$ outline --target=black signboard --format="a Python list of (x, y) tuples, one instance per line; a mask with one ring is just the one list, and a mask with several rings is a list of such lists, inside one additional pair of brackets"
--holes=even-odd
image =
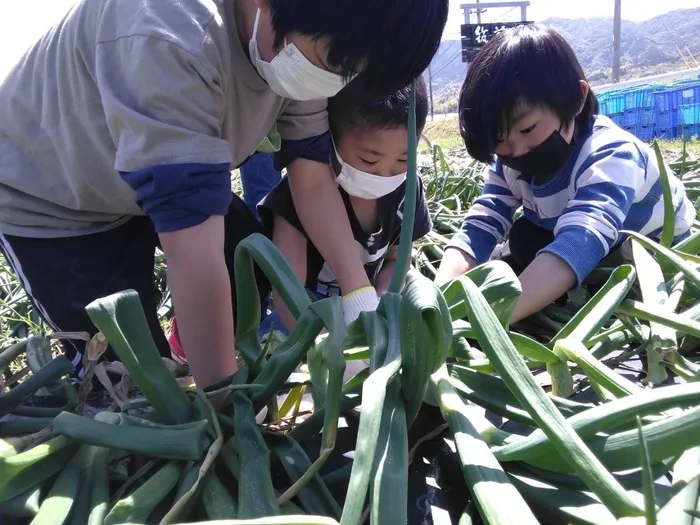
[(493, 36), (504, 30), (521, 25), (531, 24), (534, 22), (528, 21), (523, 22), (507, 22), (493, 23), (471, 24), (465, 24), (461, 25), (461, 34), (462, 62), (469, 62), (483, 45)]

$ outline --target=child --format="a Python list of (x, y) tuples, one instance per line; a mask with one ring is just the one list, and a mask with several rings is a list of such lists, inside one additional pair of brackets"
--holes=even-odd
[[(182, 344), (194, 381), (203, 388), (236, 371), (230, 255), (238, 240), (250, 232), (232, 207), (230, 172), (267, 142), (276, 150), (277, 169), (286, 168), (301, 220), (347, 290), (361, 290), (353, 308), (342, 308), (348, 320), (377, 307), (377, 294), (369, 287), (327, 161), (330, 150), (326, 101), (352, 81), (382, 94), (394, 92), (426, 68), (437, 49), (447, 18), (449, 0), (403, 0), (399, 10), (395, 0), (213, 0), (77, 0), (27, 51), (0, 80), (0, 247), (39, 313), (56, 332), (96, 331), (84, 308), (90, 301), (131, 287), (139, 293), (156, 345), (164, 356), (171, 350), (158, 322), (153, 274), (154, 250), (159, 243), (167, 259), (167, 276)], [(67, 344), (67, 356), (78, 364), (81, 350)]]
[[(570, 45), (554, 30), (537, 24), (512, 28), (493, 37), (475, 57), (462, 88), (460, 99), (460, 129), (469, 154), (479, 161), (491, 163), (484, 190), (468, 212), (460, 232), (450, 241), (435, 281), (439, 285), (488, 260), (496, 245), (510, 232), (509, 244), (514, 270), (518, 272), (523, 291), (511, 318), (512, 324), (546, 307), (576, 286), (580, 286), (605, 257), (614, 258), (624, 238), (619, 231), (630, 230), (657, 239), (662, 231), (664, 208), (659, 166), (651, 148), (598, 113), (598, 102)], [(668, 169), (675, 216), (674, 243), (688, 235), (696, 213), (680, 182)], [(522, 205), (524, 216), (513, 223), (513, 213)]]
[[(388, 96), (379, 98), (370, 98), (355, 91), (345, 90), (329, 100), (329, 124), (335, 148), (331, 162), (357, 245), (362, 257), (367, 276), (379, 295), (387, 290), (393, 273), (401, 228), (407, 166), (407, 127), (411, 90), (410, 86)], [(286, 177), (263, 199), (258, 208), (263, 224), (271, 233), (273, 241), (289, 263), (314, 300), (343, 294), (329, 266), (306, 234), (297, 215)], [(261, 338), (272, 328), (288, 333), (296, 323), (284, 303), (273, 294), (274, 312), (263, 321), (260, 330)], [(432, 224), (424, 197), (422, 184), (419, 183), (413, 239), (418, 239), (430, 231)], [(419, 137), (427, 116), (427, 100), (425, 83), (421, 77), (416, 82), (416, 120)], [(345, 295), (346, 300), (352, 300), (352, 296)]]

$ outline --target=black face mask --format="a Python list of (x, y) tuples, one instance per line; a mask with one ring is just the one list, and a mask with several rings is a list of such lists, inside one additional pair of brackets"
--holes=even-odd
[(514, 170), (522, 173), (529, 174), (533, 176), (537, 184), (543, 184), (552, 178), (562, 167), (572, 153), (573, 147), (563, 138), (558, 130), (555, 130), (545, 141), (525, 154), (517, 157), (505, 156), (498, 156), (502, 164)]

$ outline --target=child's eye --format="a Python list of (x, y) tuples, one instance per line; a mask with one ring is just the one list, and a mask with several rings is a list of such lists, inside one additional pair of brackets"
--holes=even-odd
[(358, 157), (360, 161), (361, 161), (366, 164), (370, 166), (374, 165), (378, 162), (376, 161), (369, 161), (361, 157)]
[(534, 130), (537, 124), (537, 122), (529, 127), (521, 131), (522, 134), (527, 134)]

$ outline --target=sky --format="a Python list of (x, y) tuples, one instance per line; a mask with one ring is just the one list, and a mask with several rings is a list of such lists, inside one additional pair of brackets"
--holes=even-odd
[[(58, 18), (62, 16), (76, 0), (0, 0), (0, 78), (30, 44), (37, 37)], [(551, 17), (574, 18), (613, 15), (614, 0), (531, 0), (531, 5), (528, 9), (528, 20), (538, 21)], [(622, 15), (624, 19), (636, 21), (645, 20), (672, 10), (699, 7), (700, 0), (622, 0)], [(460, 25), (464, 22), (460, 5), (465, 0), (450, 0), (450, 14), (444, 37), (450, 39), (459, 39)], [(510, 8), (490, 9), (482, 15), (482, 22), (519, 20), (520, 10)]]

